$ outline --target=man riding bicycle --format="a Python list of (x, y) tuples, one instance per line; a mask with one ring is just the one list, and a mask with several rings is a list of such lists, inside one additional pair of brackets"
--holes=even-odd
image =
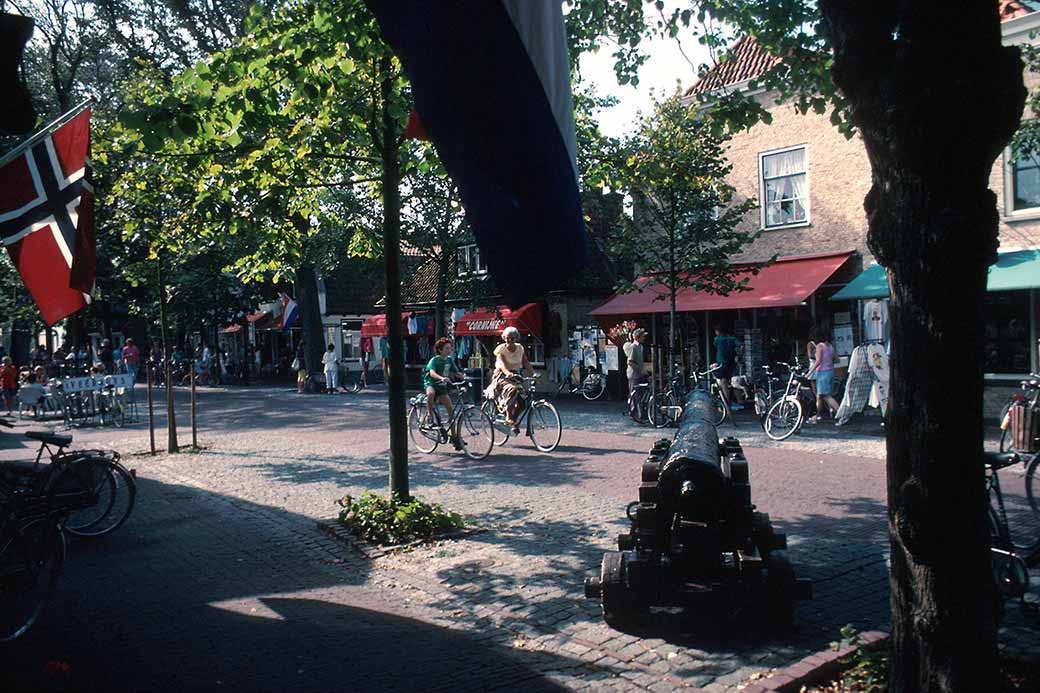
[[(436, 421), (435, 405), (438, 400), (446, 407), (449, 421), (454, 413), (453, 404), (448, 394), (452, 379), (462, 380), (463, 376), (452, 358), (453, 347), (451, 341), (444, 337), (435, 342), (435, 354), (425, 367), (423, 384), (426, 390), (427, 405), (430, 421)], [(452, 437), (456, 449), (461, 449), (460, 443)]]

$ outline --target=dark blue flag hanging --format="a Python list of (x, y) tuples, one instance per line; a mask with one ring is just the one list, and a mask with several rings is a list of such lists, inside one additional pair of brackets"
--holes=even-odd
[(568, 56), (560, 0), (366, 0), (410, 79), (419, 116), (448, 173), (459, 187), (466, 213), (495, 284), (510, 305), (523, 304), (554, 288), (561, 288), (587, 261), (588, 255), (576, 166), (576, 148)]

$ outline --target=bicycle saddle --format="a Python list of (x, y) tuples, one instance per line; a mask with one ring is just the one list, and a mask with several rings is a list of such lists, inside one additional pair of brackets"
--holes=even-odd
[(71, 444), (73, 437), (69, 434), (59, 434), (53, 431), (41, 430), (30, 430), (25, 433), (26, 437), (32, 439), (37, 440), (43, 443), (48, 444), (56, 445), (60, 447), (64, 447)]
[(1013, 452), (999, 453), (1001, 452), (983, 451), (983, 459), (986, 467), (993, 469), (1000, 469), (1017, 464), (1020, 460), (1019, 454)]

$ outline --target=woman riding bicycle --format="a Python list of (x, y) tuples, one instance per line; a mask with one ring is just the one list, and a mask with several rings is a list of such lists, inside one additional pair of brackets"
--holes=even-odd
[[(451, 341), (445, 337), (437, 340), (434, 346), (435, 354), (426, 365), (424, 372), (424, 386), (426, 390), (427, 407), (431, 421), (436, 421), (435, 404), (438, 400), (447, 408), (449, 421), (454, 413), (452, 401), (448, 395), (449, 387), (452, 379), (462, 380), (463, 376), (452, 358), (453, 347)], [(457, 450), (460, 446), (457, 441), (453, 441)]]
[(519, 433), (519, 426), (516, 420), (521, 410), (520, 396), (522, 392), (521, 366), (533, 375), (533, 370), (525, 352), (523, 345), (519, 344), (519, 330), (511, 326), (504, 329), (501, 335), (504, 343), (497, 346), (494, 350), (496, 362), (493, 378), (488, 390), (496, 402), (499, 412), (504, 415), (506, 425), (512, 427), (514, 434)]

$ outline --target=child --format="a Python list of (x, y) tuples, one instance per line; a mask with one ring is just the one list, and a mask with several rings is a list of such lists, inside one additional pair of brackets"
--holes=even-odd
[(33, 372), (28, 375), (27, 384), (23, 385), (18, 392), (18, 398), (21, 404), (32, 409), (34, 415), (38, 415), (39, 405), (46, 393), (44, 388), (38, 381), (37, 373)]
[[(463, 377), (451, 357), (453, 349), (450, 339), (442, 338), (435, 343), (435, 355), (430, 360), (425, 368), (424, 375), (424, 385), (426, 389), (428, 413), (431, 421), (436, 421), (435, 410), (435, 404), (438, 400), (442, 402), (446, 408), (450, 419), (453, 414), (453, 406), (448, 393), (448, 387), (452, 378), (460, 381)], [(457, 450), (460, 446), (457, 441), (453, 441)]]

